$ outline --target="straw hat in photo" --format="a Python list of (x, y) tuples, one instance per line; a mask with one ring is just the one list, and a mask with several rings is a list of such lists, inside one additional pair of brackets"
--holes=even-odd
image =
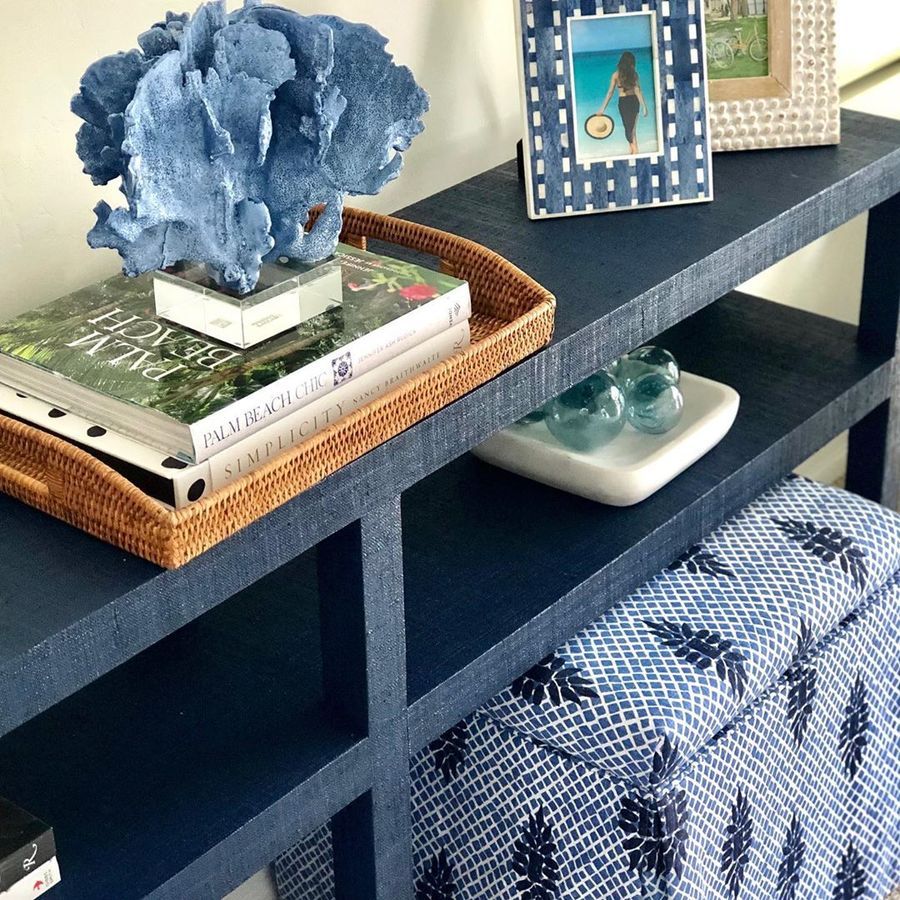
[(610, 116), (603, 114), (596, 114), (589, 117), (585, 123), (585, 130), (590, 137), (600, 140), (607, 138), (613, 133), (614, 127), (614, 121)]

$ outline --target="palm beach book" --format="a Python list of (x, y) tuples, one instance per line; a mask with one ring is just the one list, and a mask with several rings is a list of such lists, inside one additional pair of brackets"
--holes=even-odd
[(155, 317), (151, 273), (134, 279), (117, 276), (57, 300), (0, 325), (0, 382), (188, 462), (199, 462), (464, 320), (472, 314), (468, 283), (420, 266), (342, 245), (335, 256), (341, 267), (342, 294), (333, 306), (286, 333), (244, 352)]
[(0, 413), (31, 424), (65, 439), (101, 460), (150, 496), (172, 507), (181, 508), (197, 501), (241, 476), (261, 467), (277, 455), (304, 442), (325, 428), (415, 376), (469, 347), (469, 322), (464, 321), (355, 379), (197, 464), (189, 464), (74, 414), (65, 413), (50, 404), (0, 384)]
[(17, 885), (24, 879), (29, 879), (56, 856), (55, 840), (52, 828), (36, 817), (7, 800), (0, 798), (0, 896)]

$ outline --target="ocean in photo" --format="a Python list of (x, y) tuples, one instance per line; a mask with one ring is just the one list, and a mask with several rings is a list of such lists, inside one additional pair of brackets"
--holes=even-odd
[[(576, 135), (578, 159), (586, 161), (626, 155), (630, 153), (618, 107), (618, 89), (614, 92), (606, 111), (616, 124), (613, 133), (606, 139), (598, 140), (589, 136), (583, 127), (587, 118), (597, 112), (602, 104), (622, 52), (618, 50), (578, 53), (573, 56), (573, 78), (575, 98)], [(660, 142), (657, 133), (657, 106), (658, 100), (651, 47), (629, 48), (636, 58), (636, 67), (649, 116), (638, 115), (636, 130), (640, 154), (660, 151)]]

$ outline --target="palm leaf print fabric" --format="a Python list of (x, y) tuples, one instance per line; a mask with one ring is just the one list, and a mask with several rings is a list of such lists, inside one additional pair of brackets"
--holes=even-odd
[(671, 648), (675, 656), (701, 670), (709, 669), (715, 672), (719, 679), (727, 683), (734, 694), (739, 698), (743, 696), (746, 682), (745, 662), (746, 658), (733, 642), (706, 628), (697, 628), (687, 623), (673, 623), (666, 620), (659, 622), (645, 620), (646, 627), (657, 636), (663, 646)]
[(585, 697), (598, 697), (589, 680), (582, 676), (577, 667), (567, 665), (564, 659), (554, 653), (544, 659), (515, 681), (511, 688), (513, 694), (537, 706), (541, 706), (545, 701), (554, 706), (560, 706), (567, 702), (580, 704)]
[[(857, 575), (843, 568), (838, 558), (817, 555), (782, 529), (781, 522), (823, 522), (843, 536), (838, 543), (861, 554), (868, 585), (881, 586), (900, 566), (900, 518), (869, 501), (801, 479), (790, 479), (773, 488), (702, 541), (700, 552), (688, 551), (688, 559), (704, 558), (705, 566), (672, 565), (561, 646), (556, 653), (598, 697), (580, 697), (578, 702), (526, 702), (517, 682), (481, 709), (501, 724), (625, 778), (645, 780), (661, 735), (668, 734), (687, 756), (695, 752), (795, 664), (864, 600)], [(801, 744), (815, 713), (816, 676), (806, 670), (796, 683), (789, 724)], [(708, 564), (712, 559), (732, 573), (725, 576)]]
[(859, 673), (851, 689), (840, 731), (840, 750), (844, 767), (850, 779), (855, 778), (861, 767), (865, 747), (868, 742), (869, 716), (866, 687), (861, 673)]
[(791, 733), (798, 747), (802, 745), (803, 739), (811, 719), (816, 692), (817, 673), (815, 667), (807, 662), (807, 657), (813, 646), (813, 636), (805, 621), (801, 619), (794, 666), (789, 670), (788, 677), (790, 684), (787, 713)]
[[(546, 685), (540, 704), (513, 685), (415, 757), (411, 763), (415, 888), (426, 898), (452, 896), (454, 900), (598, 900), (698, 900), (857, 900), (883, 897), (900, 883), (900, 544), (900, 518), (849, 494), (795, 479), (781, 483), (701, 542), (733, 574), (671, 567), (560, 647), (533, 682)], [(311, 862), (328, 855), (329, 831), (322, 828), (283, 857), (276, 868), (283, 900), (333, 900), (333, 878)], [(661, 623), (673, 642), (688, 623), (692, 638), (741, 653), (744, 676), (742, 696), (709, 665), (699, 668), (646, 622)], [(853, 566), (813, 552), (774, 520), (826, 526), (864, 554), (866, 593)], [(548, 675), (570, 668), (590, 692), (556, 704), (547, 690)]]
[(794, 813), (791, 819), (786, 838), (782, 848), (782, 854), (778, 870), (777, 893), (777, 900), (795, 900), (806, 850), (802, 826)]
[(734, 577), (734, 572), (714, 554), (700, 545), (694, 545), (678, 557), (667, 567), (669, 571), (677, 571), (682, 568), (693, 574), (708, 574), (716, 577), (721, 576)]
[(781, 519), (773, 518), (774, 522), (790, 539), (800, 543), (803, 548), (826, 564), (837, 563), (845, 573), (850, 574), (855, 583), (864, 589), (868, 575), (865, 551), (855, 545), (855, 540), (844, 534), (840, 529), (828, 526), (818, 526), (812, 522), (793, 519)]
[(836, 872), (834, 888), (832, 894), (833, 900), (861, 900), (866, 894), (866, 874), (863, 861), (851, 840), (848, 844), (846, 852), (841, 855), (840, 864)]
[(728, 894), (735, 898), (739, 896), (753, 845), (753, 823), (748, 799), (739, 786), (735, 800), (732, 804), (730, 819), (726, 827), (726, 836), (721, 855), (721, 870)]
[(541, 806), (535, 814), (530, 814), (519, 838), (515, 841), (513, 855), (512, 868), (517, 878), (515, 888), (521, 900), (552, 900), (558, 896), (559, 866), (556, 859), (557, 849), (553, 834), (553, 825), (545, 820), (544, 808)]
[(466, 746), (468, 738), (468, 730), (465, 722), (460, 722), (429, 744), (437, 771), (441, 773), (447, 783), (451, 781), (458, 775), (465, 763)]
[(453, 866), (448, 857), (446, 851), (441, 850), (426, 862), (423, 873), (416, 882), (415, 889), (415, 900), (453, 900), (455, 892), (455, 885), (453, 875)]

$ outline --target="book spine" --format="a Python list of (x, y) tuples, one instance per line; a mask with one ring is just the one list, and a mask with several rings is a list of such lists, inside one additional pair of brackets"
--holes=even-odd
[(265, 388), (190, 426), (195, 462), (203, 461), (314, 401), (460, 322), (468, 320), (471, 314), (471, 301), (467, 283), (415, 310), (349, 343), (337, 351), (282, 378)]
[[(0, 891), (8, 890), (16, 883), (38, 870), (56, 855), (55, 841), (52, 829), (49, 829), (14, 853), (7, 855), (0, 867)], [(6, 896), (0, 893), (0, 897)]]
[(211, 484), (213, 491), (223, 487), (235, 479), (260, 467), (277, 455), (307, 440), (366, 404), (384, 395), (412, 377), (429, 369), (466, 348), (470, 338), (468, 320), (463, 322), (383, 364), (376, 369), (353, 380), (281, 420), (270, 425), (236, 445), (211, 457), (209, 461)]
[(34, 897), (40, 896), (61, 882), (61, 876), (57, 858), (54, 856), (17, 882), (8, 889), (0, 894), (0, 900), (29, 900)]

